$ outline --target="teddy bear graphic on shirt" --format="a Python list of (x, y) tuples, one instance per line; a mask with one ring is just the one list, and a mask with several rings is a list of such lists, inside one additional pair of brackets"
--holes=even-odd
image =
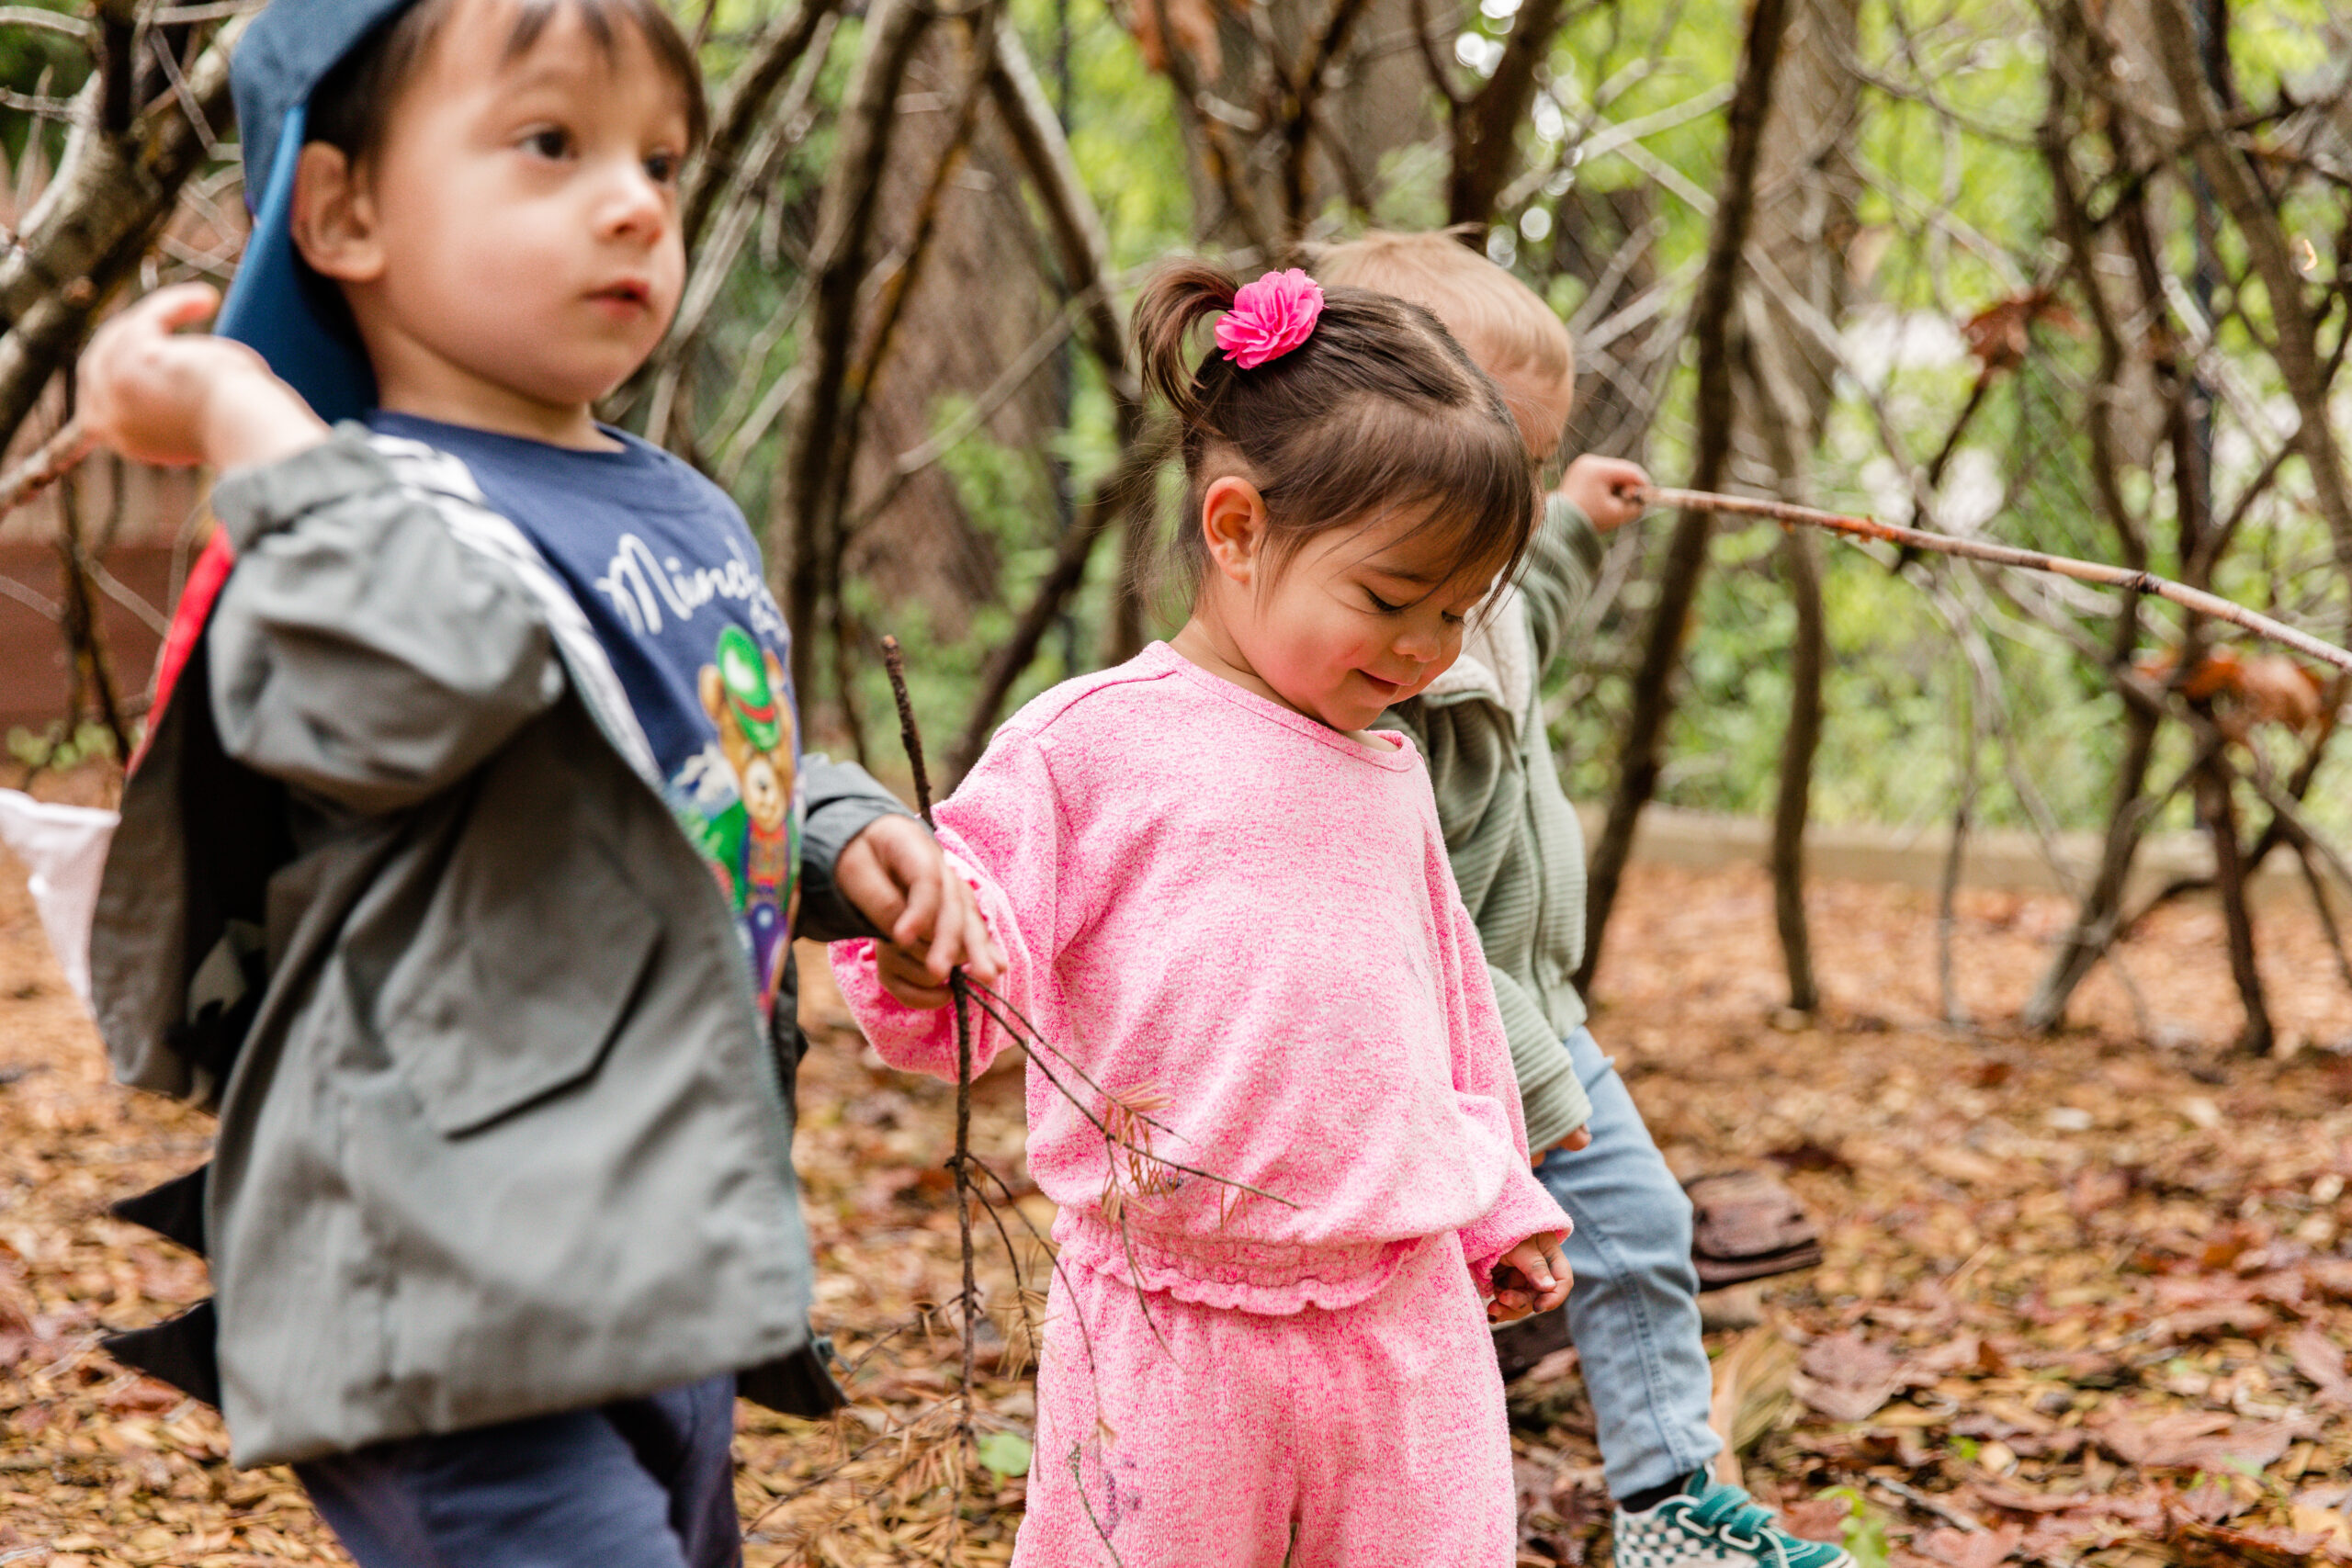
[(698, 671), (698, 696), (716, 730), (713, 742), (679, 770), (670, 784), (673, 806), (707, 863), (741, 926), (763, 1005), (774, 1001), (794, 914), (799, 829), (794, 720), (781, 662), (739, 626), (728, 625), (718, 634), (712, 660)]

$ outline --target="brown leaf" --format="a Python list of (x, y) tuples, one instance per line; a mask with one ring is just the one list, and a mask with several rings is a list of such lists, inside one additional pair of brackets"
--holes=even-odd
[(2020, 1526), (2007, 1525), (1974, 1531), (1948, 1528), (1937, 1528), (1913, 1541), (1914, 1550), (1951, 1568), (1995, 1568), (2010, 1558), (2022, 1544), (2027, 1531)]
[(2338, 1556), (2352, 1554), (2352, 1517), (2338, 1510), (2311, 1506), (2299, 1502), (2290, 1507), (2290, 1526), (2297, 1532), (2318, 1534), (2329, 1538), (2329, 1550)]
[(1988, 372), (2013, 369), (2022, 363), (2030, 346), (2030, 328), (2040, 320), (2080, 337), (2085, 331), (2079, 319), (2047, 288), (2036, 288), (1984, 309), (1962, 322), (1961, 331), (1970, 348)]
[(2258, 1525), (2240, 1529), (2184, 1518), (2179, 1520), (2170, 1538), (2188, 1563), (2245, 1564), (2258, 1568), (2303, 1568), (2331, 1547), (2334, 1538), (2328, 1533)]
[(2297, 1371), (2316, 1387), (2323, 1401), (2345, 1408), (2352, 1408), (2352, 1375), (2347, 1375), (2346, 1353), (2316, 1325), (2305, 1324), (2287, 1337), (2286, 1349)]
[(2154, 1415), (2117, 1406), (2102, 1413), (2091, 1423), (2102, 1445), (2125, 1463), (2153, 1467), (2220, 1471), (2242, 1462), (2266, 1468), (2283, 1456), (2293, 1438), (2306, 1433), (2301, 1422), (2239, 1422), (2216, 1412), (2177, 1411)]
[(1844, 1332), (1820, 1337), (1806, 1348), (1791, 1384), (1799, 1400), (1837, 1422), (1864, 1421), (1886, 1404), (1899, 1385), (1901, 1364), (1894, 1355), (1851, 1333)]
[(2245, 1511), (2249, 1505), (2239, 1498), (2234, 1488), (2218, 1478), (2205, 1477), (2178, 1498), (2179, 1505), (2196, 1518), (2207, 1523), (2218, 1523)]
[(2305, 1267), (2306, 1277), (2313, 1287), (2340, 1301), (2352, 1302), (2352, 1259), (2321, 1259), (2310, 1262)]
[(1848, 1498), (1835, 1495), (1801, 1499), (1784, 1506), (1781, 1511), (1782, 1524), (1791, 1533), (1809, 1540), (1837, 1542), (1842, 1540), (1846, 1522), (1851, 1513), (1851, 1501)]
[(182, 1391), (151, 1378), (141, 1376), (132, 1378), (121, 1387), (106, 1395), (100, 1402), (103, 1408), (115, 1415), (154, 1414), (171, 1411), (187, 1402)]
[(2274, 1318), (2269, 1309), (2253, 1301), (2219, 1303), (2167, 1314), (2152, 1325), (2151, 1335), (2155, 1343), (2177, 1343), (2227, 1333), (2244, 1337), (2254, 1336), (2269, 1327)]

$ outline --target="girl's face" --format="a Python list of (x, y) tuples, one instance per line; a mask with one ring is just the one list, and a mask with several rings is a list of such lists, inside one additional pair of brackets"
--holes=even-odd
[(1204, 523), (1213, 560), (1194, 613), (1234, 660), (1283, 704), (1340, 731), (1363, 730), (1387, 708), (1420, 694), (1454, 661), (1461, 649), (1465, 622), (1494, 585), (1493, 565), (1459, 566), (1457, 537), (1414, 511), (1363, 527), (1339, 527), (1310, 538), (1284, 562), (1269, 559), (1262, 502), (1245, 480), (1220, 478), (1204, 497)]

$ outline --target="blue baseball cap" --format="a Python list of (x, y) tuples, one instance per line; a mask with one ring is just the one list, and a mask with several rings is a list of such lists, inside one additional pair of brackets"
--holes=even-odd
[(334, 296), (301, 258), (290, 234), (290, 214), (310, 99), (321, 80), (367, 39), (411, 6), (417, 0), (273, 0), (248, 28), (236, 47), (231, 72), (253, 231), (216, 324), (218, 333), (250, 345), (327, 421), (358, 417), (377, 405), (373, 370), (345, 325), (335, 322), (321, 307)]

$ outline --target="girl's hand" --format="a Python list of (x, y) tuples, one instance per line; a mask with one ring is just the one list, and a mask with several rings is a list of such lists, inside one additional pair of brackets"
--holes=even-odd
[(1540, 1168), (1552, 1152), (1577, 1152), (1589, 1146), (1591, 1141), (1591, 1133), (1588, 1125), (1579, 1127), (1554, 1145), (1533, 1152), (1530, 1157), (1531, 1168)]
[(1626, 460), (1585, 455), (1572, 461), (1558, 486), (1558, 492), (1583, 511), (1597, 533), (1604, 536), (1641, 516), (1646, 507), (1638, 496), (1651, 485), (1650, 477), (1642, 466)]
[(94, 439), (132, 460), (164, 466), (208, 464), (221, 469), (276, 461), (325, 440), (329, 429), (293, 389), (275, 376), (252, 348), (220, 337), (178, 331), (211, 318), (220, 302), (217, 291), (203, 284), (183, 284), (157, 290), (111, 319), (96, 333), (79, 363), (78, 418)]
[(834, 866), (834, 878), (842, 894), (889, 938), (876, 946), (879, 973), (886, 989), (904, 1007), (929, 1010), (947, 1005), (949, 974), (961, 965), (985, 985), (1001, 978), (1005, 959), (988, 930), (969, 885), (948, 863), (933, 835), (914, 818), (892, 815), (878, 818), (850, 841)]
[(1493, 1268), (1494, 1293), (1487, 1311), (1491, 1323), (1510, 1322), (1559, 1306), (1566, 1298), (1574, 1280), (1561, 1249), (1559, 1233), (1546, 1233), (1521, 1242), (1500, 1258)]

